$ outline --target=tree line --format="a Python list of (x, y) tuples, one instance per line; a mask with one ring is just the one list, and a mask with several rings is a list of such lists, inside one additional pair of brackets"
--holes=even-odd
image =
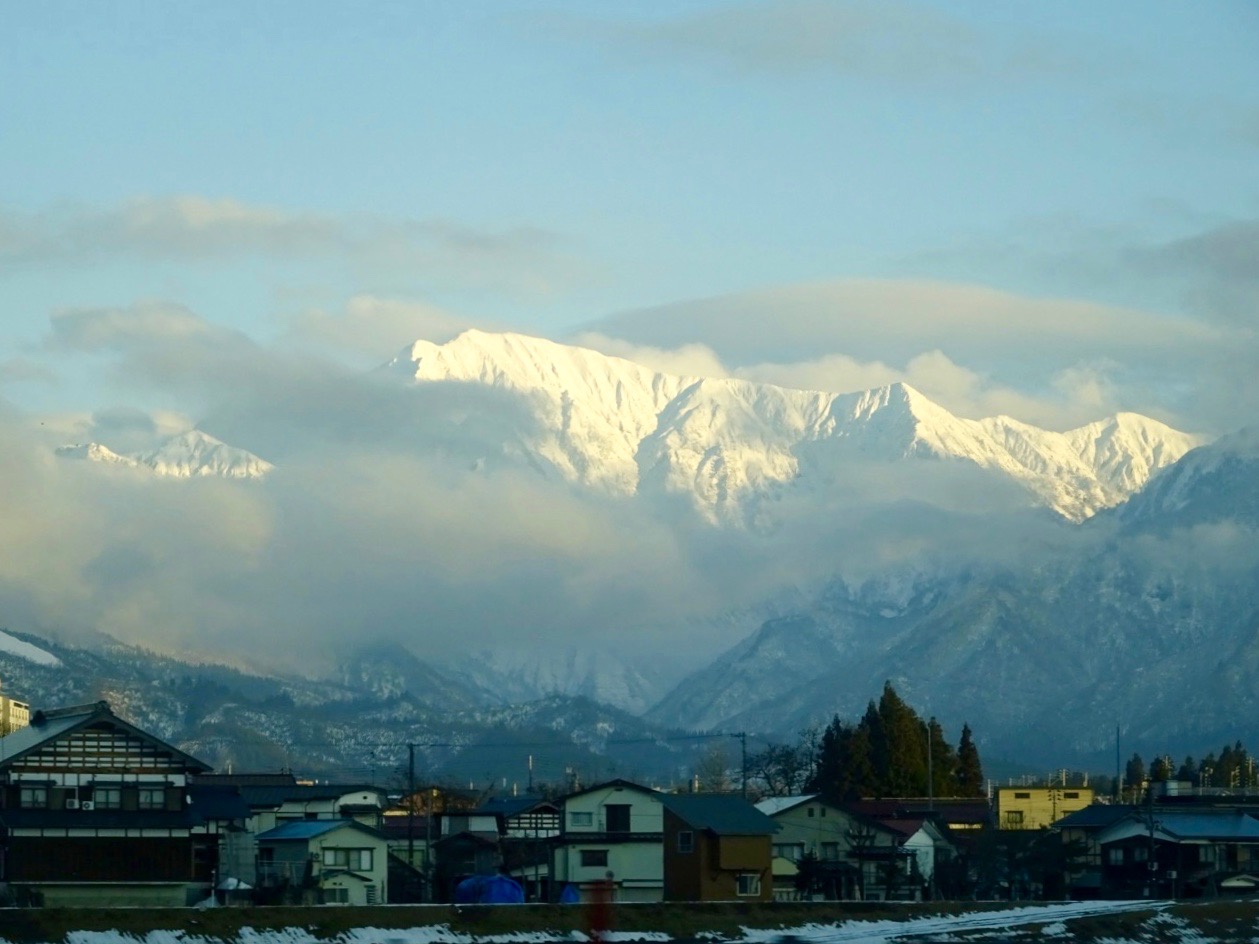
[(804, 792), (820, 794), (836, 802), (867, 797), (978, 797), (984, 795), (984, 779), (980, 756), (968, 724), (963, 726), (956, 748), (947, 741), (936, 718), (924, 719), (898, 695), (889, 681), (877, 702), (872, 699), (860, 721), (846, 722), (837, 715), (822, 731), (806, 731), (796, 745), (773, 744), (749, 759), (749, 773), (763, 795), (790, 795)]
[(1144, 782), (1183, 781), (1201, 787), (1245, 789), (1259, 786), (1259, 773), (1256, 769), (1256, 762), (1239, 739), (1232, 745), (1225, 745), (1218, 754), (1209, 753), (1196, 762), (1192, 756), (1186, 756), (1178, 766), (1169, 754), (1156, 755), (1147, 765), (1137, 752), (1125, 764), (1124, 781), (1128, 788), (1139, 788)]

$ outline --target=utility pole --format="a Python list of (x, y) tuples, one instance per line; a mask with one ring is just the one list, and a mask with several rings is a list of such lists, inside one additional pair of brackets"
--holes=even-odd
[[(408, 865), (414, 870), (414, 812), (416, 787), (415, 782), (415, 743), (408, 743), (408, 784), (407, 807), (407, 835)], [(427, 859), (428, 852), (426, 848), (425, 854)]]
[(933, 813), (934, 807), (933, 754), (933, 748), (931, 726), (931, 722), (934, 718), (926, 723), (927, 757), (927, 767), (928, 811)]
[(729, 735), (733, 738), (739, 739), (741, 744), (741, 795), (745, 800), (747, 797), (747, 736), (746, 732), (737, 732)]

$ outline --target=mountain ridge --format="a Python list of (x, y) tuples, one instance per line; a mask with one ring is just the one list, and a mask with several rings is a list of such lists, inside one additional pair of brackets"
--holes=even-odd
[(415, 385), (455, 382), (490, 386), (522, 396), (533, 410), (540, 430), (525, 444), (534, 456), (565, 479), (621, 495), (685, 496), (711, 522), (747, 522), (747, 505), (766, 493), (799, 483), (805, 452), (824, 453), (828, 476), (853, 455), (887, 461), (915, 458), (958, 460), (1009, 479), (1066, 519), (1079, 522), (1124, 500), (1156, 473), (1202, 441), (1140, 414), (1120, 413), (1059, 434), (1003, 416), (974, 420), (959, 418), (904, 382), (853, 393), (809, 391), (726, 377), (699, 377), (658, 373), (632, 361), (544, 339), (471, 330), (442, 345), (417, 340), (386, 365), (387, 371)]

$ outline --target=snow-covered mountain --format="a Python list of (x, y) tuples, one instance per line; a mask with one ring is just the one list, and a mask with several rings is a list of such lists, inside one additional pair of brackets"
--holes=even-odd
[(168, 439), (152, 450), (133, 454), (119, 454), (98, 443), (75, 444), (58, 447), (58, 456), (146, 470), (163, 477), (186, 478), (209, 476), (238, 479), (254, 479), (263, 477), (273, 469), (272, 464), (245, 450), (230, 446), (200, 430), (192, 429)]
[(1114, 515), (1128, 526), (1158, 524), (1165, 528), (1174, 525), (1198, 524), (1228, 521), (1259, 525), (1259, 427), (1249, 427), (1187, 453), (1179, 462), (1154, 475), (1144, 489), (1114, 511)]
[(797, 390), (735, 379), (674, 376), (654, 371), (630, 361), (542, 339), (472, 330), (441, 346), (419, 340), (386, 367), (414, 384), (472, 383), (512, 393), (527, 405), (534, 422), (501, 446), (569, 481), (618, 495), (684, 498), (711, 521), (748, 523), (760, 499), (785, 489), (830, 488), (844, 479), (846, 464), (856, 461), (896, 461), (908, 458), (944, 460), (993, 473), (1022, 487), (1037, 502), (1076, 522), (1123, 501), (1158, 471), (1198, 444), (1199, 439), (1137, 414), (1123, 413), (1068, 432), (1051, 432), (1002, 416), (979, 420), (958, 418), (905, 383), (849, 394)]

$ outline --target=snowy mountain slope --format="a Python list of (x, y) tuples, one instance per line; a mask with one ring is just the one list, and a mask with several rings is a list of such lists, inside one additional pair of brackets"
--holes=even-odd
[(982, 747), (1023, 759), (1098, 756), (1113, 748), (1114, 725), (1120, 724), (1136, 750), (1181, 753), (1239, 737), (1238, 721), (1259, 709), (1259, 436), (1245, 431), (1189, 452), (1124, 505), (1097, 516), (1054, 546), (1010, 545), (1011, 552), (952, 569), (888, 571), (854, 586), (838, 578), (798, 606), (795, 617), (772, 620), (681, 683), (646, 716), (700, 729), (772, 732), (781, 739), (837, 713), (854, 718), (887, 678), (910, 703), (981, 731)]
[(238, 479), (254, 479), (263, 477), (274, 468), (272, 464), (245, 450), (230, 446), (199, 430), (193, 429), (170, 438), (151, 451), (127, 455), (121, 455), (98, 443), (75, 444), (59, 447), (56, 452), (61, 457), (79, 459), (132, 468), (144, 469), (163, 477), (186, 478), (211, 476)]
[(1193, 437), (1136, 414), (1123, 414), (1065, 433), (1047, 431), (1003, 417), (975, 421), (956, 417), (904, 383), (849, 395), (797, 390), (733, 379), (681, 377), (658, 373), (627, 360), (535, 338), (470, 330), (444, 345), (418, 341), (387, 365), (388, 370), (414, 384), (471, 383), (512, 392), (527, 402), (537, 422), (536, 431), (521, 431), (521, 445), (533, 459), (565, 479), (614, 494), (686, 499), (711, 521), (747, 523), (757, 498), (807, 478), (827, 487), (843, 479), (845, 462), (855, 459), (894, 461), (915, 457), (958, 461), (1014, 481), (1038, 502), (1076, 522), (1125, 499), (1152, 475), (1198, 443)]
[(26, 640), (18, 638), (0, 629), (0, 652), (11, 654), (38, 665), (56, 667), (62, 664), (58, 657)]
[(493, 693), (502, 704), (518, 703), (555, 695), (586, 698), (640, 715), (661, 697), (677, 677), (665, 678), (664, 674), (592, 651), (568, 647), (540, 652), (479, 651), (456, 660), (451, 669), (476, 684), (481, 690)]
[(1244, 522), (1252, 526), (1259, 525), (1259, 427), (1250, 427), (1188, 452), (1180, 461), (1156, 474), (1142, 491), (1114, 510), (1113, 515), (1129, 527), (1136, 525), (1168, 527), (1219, 522)]

